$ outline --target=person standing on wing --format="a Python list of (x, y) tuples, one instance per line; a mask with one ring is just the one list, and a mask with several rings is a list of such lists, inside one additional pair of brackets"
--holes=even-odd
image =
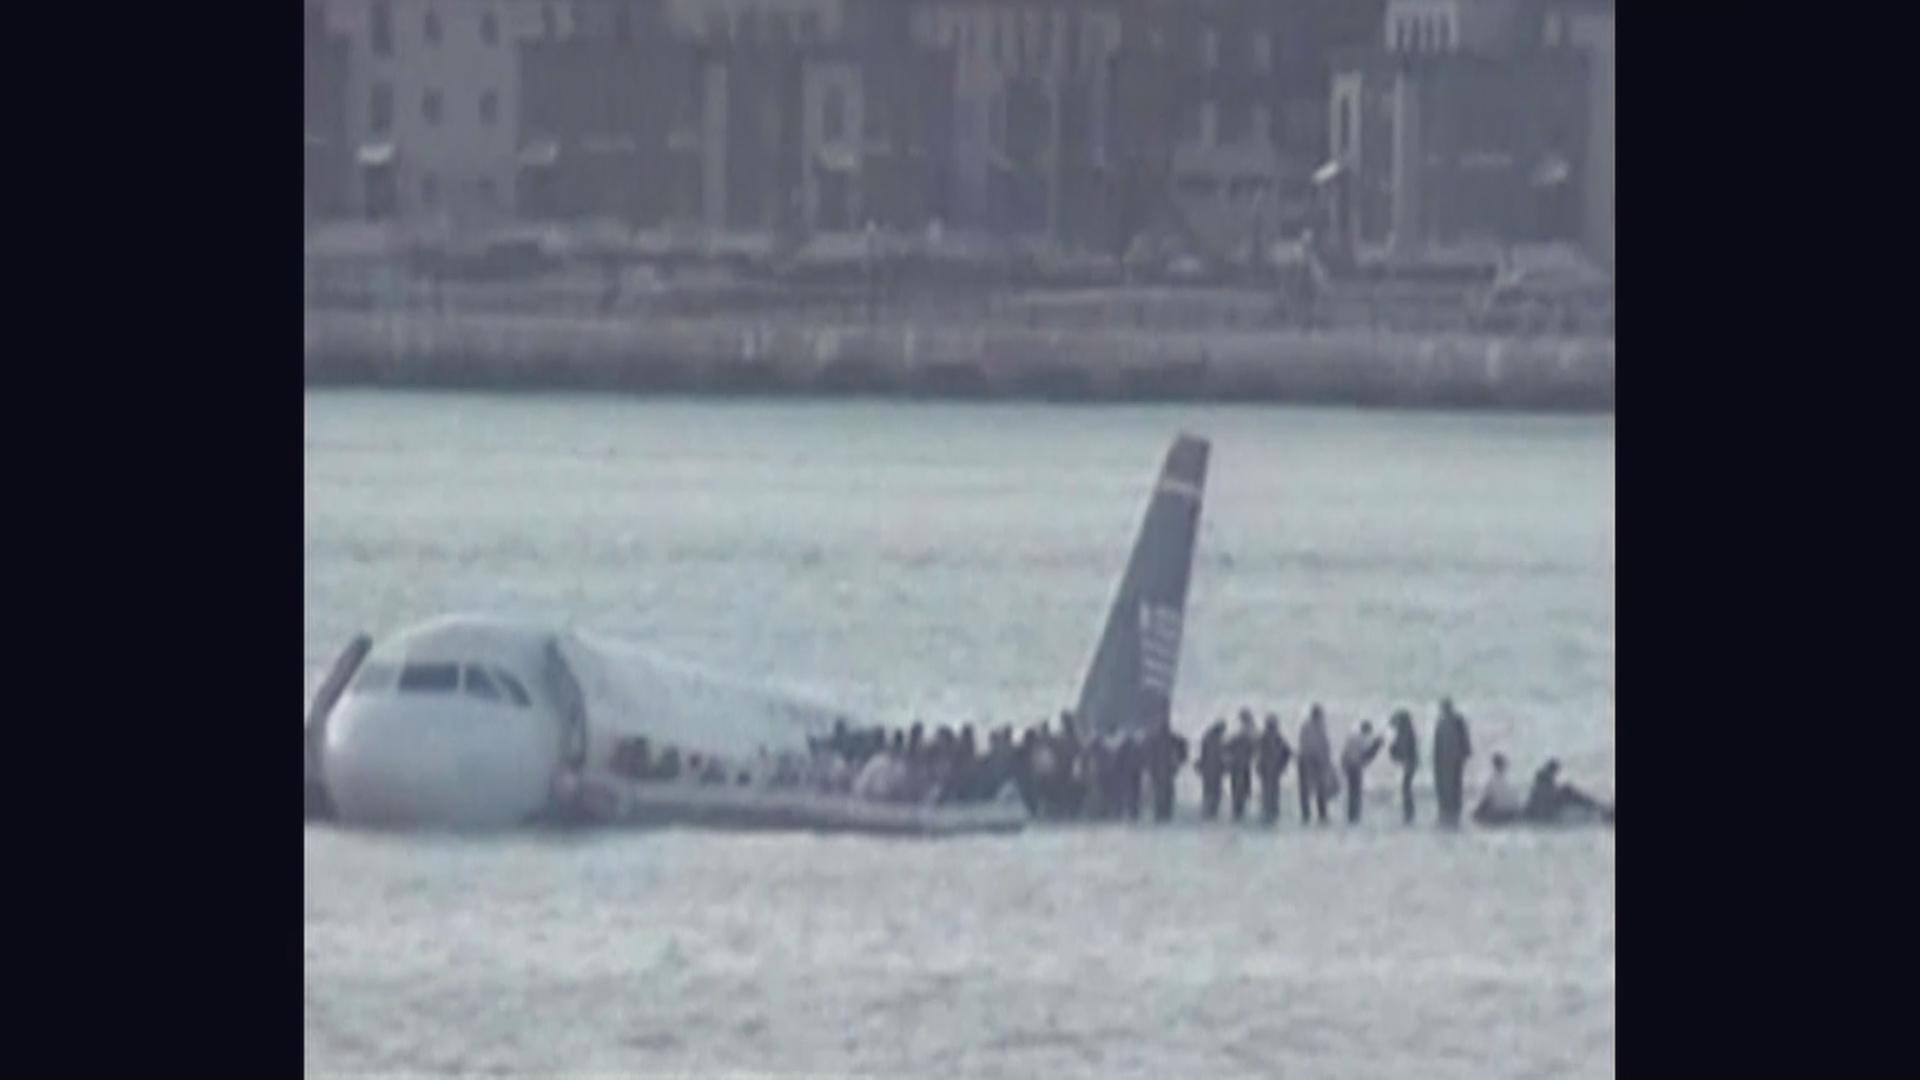
[(1347, 786), (1347, 820), (1350, 825), (1361, 820), (1364, 771), (1382, 748), (1382, 740), (1373, 730), (1369, 722), (1363, 720), (1357, 732), (1349, 736), (1342, 749), (1341, 764)]
[(1471, 743), (1465, 718), (1455, 711), (1450, 699), (1443, 699), (1440, 704), (1440, 713), (1436, 723), (1433, 745), (1435, 785), (1441, 824), (1451, 827), (1458, 826), (1462, 811), (1463, 780), (1466, 763), (1471, 755)]
[(1410, 716), (1406, 710), (1402, 709), (1394, 712), (1389, 721), (1394, 733), (1388, 751), (1390, 760), (1402, 767), (1401, 792), (1404, 823), (1411, 824), (1414, 820), (1413, 782), (1419, 765), (1419, 747)]

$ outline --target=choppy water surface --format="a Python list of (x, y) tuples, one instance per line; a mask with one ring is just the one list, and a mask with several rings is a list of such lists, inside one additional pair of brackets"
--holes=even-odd
[[(878, 719), (1027, 720), (1071, 700), (1167, 442), (1182, 427), (1213, 439), (1214, 453), (1176, 708), (1188, 734), (1241, 702), (1282, 711), (1290, 737), (1308, 700), (1327, 704), (1335, 736), (1399, 703), (1416, 709), (1424, 740), (1438, 695), (1456, 698), (1482, 754), (1501, 748), (1526, 768), (1548, 753), (1603, 793), (1614, 789), (1613, 426), (1611, 419), (1397, 414), (1329, 410), (842, 404), (311, 393), (306, 404), (306, 688), (355, 629), (380, 632), (447, 609), (582, 623), (821, 696)], [(1301, 830), (1289, 801), (1281, 828), (1061, 829), (941, 843), (676, 832), (567, 839), (382, 837), (306, 830), (306, 1059), (311, 1073), (488, 1072), (974, 1075), (1601, 1076), (1613, 1072), (1613, 834), (1450, 835), (1389, 820), (1384, 760), (1364, 827)]]

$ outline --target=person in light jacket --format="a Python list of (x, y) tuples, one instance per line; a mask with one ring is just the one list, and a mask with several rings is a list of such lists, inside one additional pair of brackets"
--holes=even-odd
[(1298, 748), (1300, 798), (1303, 823), (1313, 819), (1312, 811), (1317, 808), (1319, 822), (1326, 823), (1328, 803), (1338, 795), (1339, 779), (1333, 763), (1330, 739), (1326, 731), (1324, 712), (1318, 704), (1313, 704), (1300, 732)]
[(1350, 824), (1359, 822), (1362, 816), (1363, 773), (1382, 747), (1382, 741), (1367, 721), (1362, 721), (1358, 730), (1349, 736), (1342, 748), (1341, 763), (1347, 786), (1347, 819)]

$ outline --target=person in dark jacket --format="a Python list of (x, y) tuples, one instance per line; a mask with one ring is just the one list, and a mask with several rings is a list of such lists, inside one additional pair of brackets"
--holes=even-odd
[(1037, 769), (1037, 760), (1040, 755), (1041, 739), (1039, 731), (1033, 727), (1028, 727), (1022, 734), (1011, 758), (1012, 777), (1030, 817), (1039, 817), (1044, 807), (1043, 792)]
[(1080, 773), (1082, 796), (1081, 816), (1089, 820), (1106, 820), (1116, 815), (1115, 797), (1117, 792), (1114, 782), (1114, 751), (1108, 738), (1093, 738), (1088, 741), (1082, 752)]
[(1060, 731), (1055, 740), (1054, 750), (1055, 754), (1056, 810), (1059, 817), (1074, 820), (1079, 817), (1085, 798), (1085, 788), (1082, 782), (1084, 766), (1082, 762), (1084, 747), (1071, 710), (1063, 710), (1060, 715)]
[(1235, 822), (1243, 819), (1251, 791), (1252, 770), (1257, 734), (1251, 712), (1243, 708), (1239, 715), (1239, 730), (1227, 741), (1225, 754), (1229, 779), (1232, 818)]
[(1196, 768), (1202, 779), (1202, 817), (1207, 820), (1217, 819), (1220, 804), (1222, 776), (1226, 768), (1224, 740), (1226, 731), (1225, 721), (1217, 721), (1207, 731), (1201, 741)]
[(1257, 747), (1256, 772), (1259, 779), (1262, 819), (1270, 825), (1278, 820), (1281, 779), (1293, 755), (1292, 749), (1280, 731), (1278, 718), (1269, 712)]
[(1471, 743), (1465, 718), (1455, 711), (1450, 699), (1442, 699), (1433, 740), (1433, 758), (1436, 792), (1441, 824), (1451, 827), (1458, 826), (1462, 811), (1464, 767), (1471, 755)]
[(1148, 738), (1145, 756), (1148, 776), (1152, 789), (1155, 821), (1168, 822), (1172, 815), (1177, 775), (1186, 762), (1188, 751), (1187, 742), (1163, 722), (1154, 728)]
[(1536, 823), (1551, 824), (1560, 821), (1563, 813), (1570, 811), (1590, 813), (1610, 822), (1613, 817), (1612, 810), (1572, 785), (1559, 781), (1560, 764), (1556, 759), (1550, 759), (1538, 770), (1523, 812), (1525, 819)]
[(1414, 821), (1413, 783), (1419, 763), (1419, 751), (1417, 739), (1410, 716), (1405, 709), (1394, 711), (1390, 719), (1390, 727), (1394, 730), (1388, 752), (1390, 760), (1399, 765), (1402, 770), (1401, 790), (1404, 822), (1410, 824)]
[(1121, 741), (1115, 757), (1118, 791), (1117, 814), (1129, 820), (1138, 820), (1141, 814), (1141, 784), (1145, 762), (1141, 743), (1134, 734), (1128, 733)]

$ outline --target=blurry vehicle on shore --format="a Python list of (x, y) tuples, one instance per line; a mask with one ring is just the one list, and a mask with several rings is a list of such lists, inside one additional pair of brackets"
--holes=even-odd
[(411, 237), (405, 244), (403, 258), (409, 272), (416, 276), (440, 280), (491, 282), (534, 279), (557, 269), (566, 259), (567, 240), (550, 229), (518, 228), (477, 235), (428, 235)]
[(1509, 266), (1475, 302), (1471, 323), (1472, 329), (1498, 333), (1550, 333), (1613, 334), (1615, 286), (1611, 275), (1582, 262), (1569, 260), (1554, 263)]

